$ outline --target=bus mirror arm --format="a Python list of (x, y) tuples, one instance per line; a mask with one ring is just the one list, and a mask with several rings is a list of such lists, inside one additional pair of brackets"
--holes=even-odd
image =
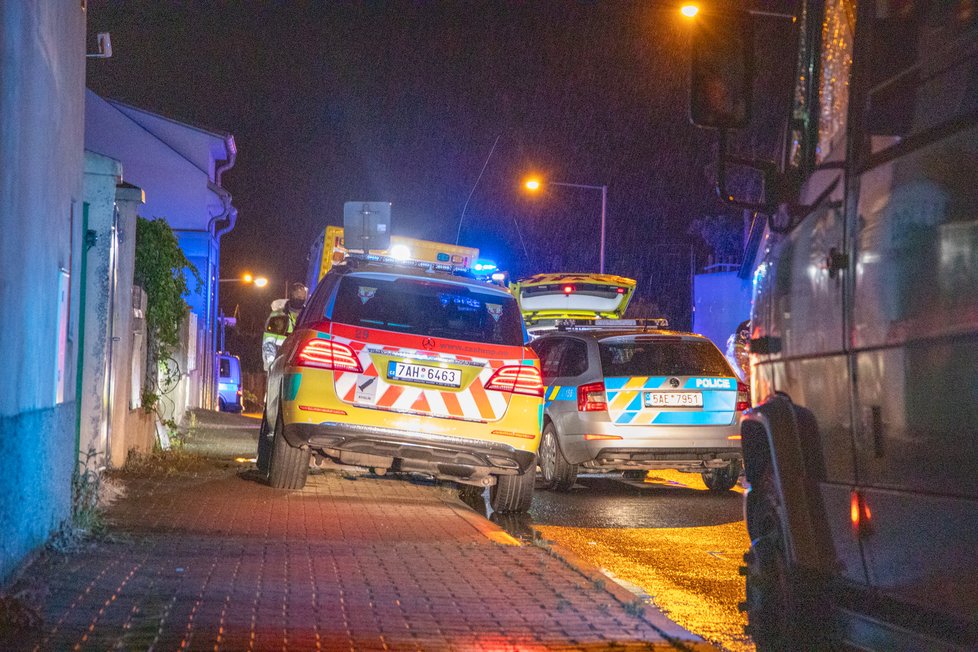
[[(778, 169), (777, 165), (772, 161), (755, 160), (727, 155), (727, 132), (723, 129), (718, 129), (718, 156), (715, 188), (718, 196), (723, 202), (732, 207), (768, 214), (775, 210), (779, 204), (784, 203), (781, 198), (789, 194), (787, 179)], [(730, 164), (755, 170), (761, 174), (763, 182), (762, 191), (763, 199), (759, 202), (745, 201), (736, 198), (728, 187), (727, 168)]]
[[(780, 233), (788, 232), (797, 220), (817, 209), (834, 191), (839, 182), (840, 178), (825, 188), (811, 204), (800, 204), (797, 200), (800, 193), (802, 178), (801, 172), (793, 168), (783, 173), (773, 161), (747, 159), (728, 155), (726, 149), (726, 131), (721, 129), (718, 133), (718, 152), (716, 190), (718, 197), (726, 204), (736, 208), (759, 212), (768, 216), (771, 230)], [(727, 180), (727, 167), (731, 164), (755, 170), (761, 174), (763, 180), (762, 200), (758, 202), (739, 200), (729, 191)], [(840, 162), (824, 162), (815, 169), (841, 169), (845, 166)]]

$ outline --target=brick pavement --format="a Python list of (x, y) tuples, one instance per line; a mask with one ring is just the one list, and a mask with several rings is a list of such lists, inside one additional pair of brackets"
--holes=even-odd
[(425, 650), (674, 649), (661, 632), (680, 633), (657, 612), (643, 616), (584, 573), (535, 545), (504, 545), (496, 527), (467, 509), (448, 488), (368, 476), (351, 480), (331, 472), (312, 475), (304, 491), (275, 491), (258, 481), (252, 465), (215, 462), (197, 473), (125, 478), (126, 495), (109, 509), (110, 533), (66, 557), (48, 553), (25, 570), (25, 579), (43, 590), (42, 627), (0, 644), (0, 649), (82, 650)]

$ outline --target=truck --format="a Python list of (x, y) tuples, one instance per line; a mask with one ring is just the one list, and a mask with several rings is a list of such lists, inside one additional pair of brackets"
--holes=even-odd
[[(431, 263), (449, 269), (473, 269), (479, 260), (479, 249), (463, 246), (392, 235), (390, 239), (390, 248), (383, 251), (372, 251), (369, 255), (378, 261), (415, 261)], [(344, 239), (344, 227), (328, 225), (314, 241), (310, 249), (308, 274), (306, 284), (311, 292), (322, 278), (333, 266), (343, 262), (349, 254)]]
[[(749, 344), (753, 409), (745, 415), (740, 431), (746, 478), (745, 518), (751, 542), (744, 569), (749, 632), (760, 650), (853, 648), (891, 650), (978, 650), (978, 289), (978, 5), (973, 1), (800, 0), (788, 14), (731, 10), (726, 2), (701, 9), (691, 28), (690, 118), (695, 125), (714, 130), (719, 142), (716, 188), (722, 200), (762, 215), (765, 226), (754, 271)], [(779, 133), (783, 146), (776, 161), (753, 161), (727, 151), (728, 134), (751, 123), (755, 63), (772, 44), (754, 40), (759, 21), (781, 21), (781, 36), (795, 43), (793, 89), (787, 89)], [(741, 195), (728, 183), (733, 165), (755, 171), (763, 189), (760, 198)]]

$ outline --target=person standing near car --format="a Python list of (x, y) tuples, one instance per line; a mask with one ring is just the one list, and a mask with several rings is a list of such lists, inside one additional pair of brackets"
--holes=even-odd
[(288, 332), (291, 333), (294, 329), (299, 314), (304, 307), (308, 296), (308, 289), (303, 283), (295, 282), (290, 285), (285, 310), (289, 318), (289, 323)]
[(265, 322), (265, 329), (262, 340), (262, 358), (264, 370), (267, 372), (274, 360), (282, 343), (294, 329), (299, 314), (303, 308), (308, 296), (308, 289), (304, 284), (296, 282), (289, 286), (287, 299), (277, 299), (271, 303), (272, 310)]

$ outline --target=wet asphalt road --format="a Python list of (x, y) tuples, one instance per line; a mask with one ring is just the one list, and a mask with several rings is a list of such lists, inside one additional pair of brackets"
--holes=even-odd
[[(540, 526), (561, 526), (583, 528), (683, 528), (722, 525), (742, 521), (741, 495), (735, 492), (716, 494), (681, 484), (628, 481), (612, 476), (582, 476), (575, 487), (567, 493), (536, 490), (530, 514), (534, 524)], [(690, 485), (698, 480), (697, 476), (688, 474), (675, 474)]]
[(629, 481), (616, 474), (581, 476), (573, 489), (565, 494), (537, 489), (529, 515), (521, 518), (490, 513), (490, 518), (524, 541), (538, 536), (565, 547), (600, 568), (638, 594), (654, 603), (676, 622), (722, 649), (740, 652), (753, 650), (753, 643), (742, 631), (747, 619), (736, 608), (744, 598), (744, 581), (738, 570), (749, 543), (742, 517), (742, 489), (719, 494), (708, 492), (698, 475), (667, 471), (653, 471), (642, 481)]

